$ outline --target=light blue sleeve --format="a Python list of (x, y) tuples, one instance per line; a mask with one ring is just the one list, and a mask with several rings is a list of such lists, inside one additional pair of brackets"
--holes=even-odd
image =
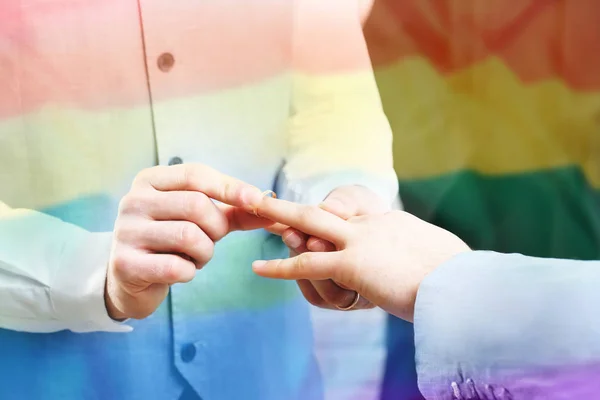
[(279, 197), (288, 200), (304, 204), (318, 204), (325, 199), (330, 192), (339, 187), (350, 185), (358, 185), (366, 187), (383, 199), (393, 207), (396, 208), (394, 204), (398, 201), (398, 180), (394, 171), (390, 169), (387, 174), (374, 174), (356, 170), (354, 171), (337, 171), (300, 180), (289, 180), (285, 173), (281, 173), (278, 178), (276, 185), (276, 191)]
[(600, 261), (575, 261), (527, 257), (520, 255), (477, 251), (458, 256), (431, 273), (422, 283), (418, 294), (415, 311), (415, 334), (416, 358), (420, 390), (427, 399), (499, 399), (548, 400), (600, 399)]

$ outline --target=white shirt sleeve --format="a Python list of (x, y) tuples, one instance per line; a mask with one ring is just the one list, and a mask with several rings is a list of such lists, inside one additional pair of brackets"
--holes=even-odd
[(133, 328), (110, 319), (107, 313), (104, 300), (105, 281), (112, 240), (112, 233), (91, 233), (81, 228), (42, 213), (30, 210), (12, 209), (0, 202), (0, 328), (28, 332), (53, 332), (63, 330), (78, 332), (103, 331), (114, 332), (127, 332)]

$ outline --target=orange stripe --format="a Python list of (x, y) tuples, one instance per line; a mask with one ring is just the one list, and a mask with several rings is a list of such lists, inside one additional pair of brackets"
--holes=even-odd
[(462, 1), (444, 0), (435, 3), (423, 0), (376, 0), (370, 17), (366, 22), (365, 33), (375, 68), (392, 65), (405, 58), (417, 55), (426, 57), (442, 74), (451, 74), (492, 57), (501, 58), (523, 82), (530, 83), (557, 78), (563, 80), (573, 89), (588, 91), (600, 90), (600, 2), (593, 0), (466, 0)]

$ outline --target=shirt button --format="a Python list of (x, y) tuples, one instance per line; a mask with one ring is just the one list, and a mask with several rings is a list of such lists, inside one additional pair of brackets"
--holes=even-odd
[(176, 165), (183, 164), (183, 160), (179, 157), (174, 157), (169, 160), (168, 165), (171, 166)]
[(157, 65), (160, 71), (165, 72), (167, 72), (171, 70), (174, 64), (175, 60), (172, 54), (170, 53), (164, 53), (159, 56), (159, 57), (157, 61)]
[(181, 350), (181, 358), (184, 363), (188, 363), (194, 360), (197, 351), (195, 345), (193, 344), (188, 344), (184, 346), (183, 346)]

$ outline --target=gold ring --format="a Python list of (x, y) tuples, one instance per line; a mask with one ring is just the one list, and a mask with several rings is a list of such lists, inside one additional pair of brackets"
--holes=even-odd
[[(268, 195), (276, 199), (277, 197), (276, 193), (272, 190), (267, 190), (263, 192), (262, 193), (262, 197), (264, 197)], [(260, 217), (259, 216), (257, 212), (257, 208), (255, 208), (254, 207), (253, 212), (256, 217)]]
[(262, 196), (264, 197), (268, 195), (269, 195), (273, 198), (277, 198), (277, 197), (276, 193), (272, 190), (267, 190), (263, 192), (262, 191)]
[(353, 309), (358, 303), (360, 299), (360, 294), (357, 292), (355, 292), (355, 296), (352, 302), (349, 306), (345, 307), (336, 306), (337, 309), (343, 311), (348, 311)]

